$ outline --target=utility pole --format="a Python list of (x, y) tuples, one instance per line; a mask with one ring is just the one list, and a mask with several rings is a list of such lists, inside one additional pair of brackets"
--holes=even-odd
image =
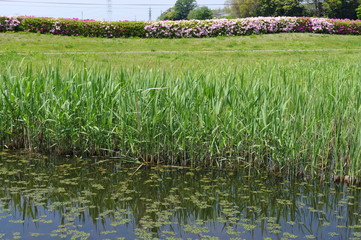
[(152, 19), (152, 10), (150, 6), (149, 8), (149, 21), (153, 20)]
[(111, 0), (107, 0), (107, 9), (108, 21), (111, 21), (112, 19), (112, 7)]

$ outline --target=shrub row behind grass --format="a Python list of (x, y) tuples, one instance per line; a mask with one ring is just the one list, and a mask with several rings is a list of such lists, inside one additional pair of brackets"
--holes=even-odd
[(11, 31), (20, 31), (39, 33), (43, 34), (48, 33), (56, 35), (78, 36), (93, 37), (106, 37), (110, 38), (117, 37), (144, 37), (146, 33), (145, 28), (145, 22), (130, 22), (126, 21), (118, 22), (109, 22), (89, 20), (65, 19), (44, 18), (30, 17), (19, 17), (15, 18), (7, 17), (0, 17), (0, 32)]
[(120, 22), (111, 22), (90, 20), (68, 19), (40, 18), (34, 17), (0, 17), (0, 32), (13, 31), (20, 31), (46, 33), (57, 35), (94, 37), (105, 37), (109, 38), (118, 37), (136, 37), (159, 38), (206, 37), (229, 36), (235, 36), (255, 34), (277, 33), (284, 32), (302, 32), (332, 34), (350, 34), (357, 35), (361, 34), (361, 21), (343, 20), (337, 19), (298, 17), (266, 17), (235, 19), (230, 20), (224, 19), (205, 20), (177, 21), (137, 22), (122, 21)]

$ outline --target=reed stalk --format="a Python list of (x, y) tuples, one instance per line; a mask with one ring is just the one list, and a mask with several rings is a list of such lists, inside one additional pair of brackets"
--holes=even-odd
[(101, 69), (75, 64), (65, 72), (60, 63), (46, 66), (39, 70), (25, 65), (19, 71), (14, 65), (1, 69), (0, 88), (0, 137), (2, 145), (11, 148), (30, 148), (36, 151), (54, 152), (60, 154), (105, 155), (122, 156), (146, 162), (198, 166), (252, 166), (269, 168), (275, 171), (287, 171), (292, 174), (307, 173), (325, 173), (360, 176), (361, 142), (361, 91), (361, 69), (359, 63), (343, 63), (328, 61), (319, 62), (283, 65), (268, 61), (258, 65), (245, 64), (238, 67), (218, 68), (206, 72), (198, 69), (180, 71), (133, 68), (119, 69)]

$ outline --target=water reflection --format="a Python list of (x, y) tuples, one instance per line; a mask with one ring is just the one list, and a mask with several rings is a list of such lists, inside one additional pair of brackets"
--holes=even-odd
[(295, 180), (250, 173), (171, 168), (146, 168), (122, 163), (117, 160), (71, 159), (48, 158), (38, 155), (13, 154), (9, 152), (2, 152), (0, 156), (0, 239), (136, 239), (183, 239), (187, 238), (196, 239), (361, 239), (360, 204), (360, 187), (355, 186), (347, 187), (324, 182)]

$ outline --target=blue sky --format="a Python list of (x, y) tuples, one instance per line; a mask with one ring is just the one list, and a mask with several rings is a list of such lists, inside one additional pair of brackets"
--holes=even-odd
[[(102, 20), (108, 20), (108, 0), (26, 0), (0, 0), (0, 16), (22, 16), (53, 17), (78, 18)], [(176, 0), (111, 0), (112, 5), (111, 20), (133, 20), (149, 20), (149, 9), (151, 6), (152, 12), (152, 20), (154, 20), (164, 11), (173, 6)], [(208, 6), (212, 9), (222, 8), (225, 0), (197, 0), (198, 5), (203, 6)], [(121, 5), (123, 4), (136, 4), (134, 5)]]

